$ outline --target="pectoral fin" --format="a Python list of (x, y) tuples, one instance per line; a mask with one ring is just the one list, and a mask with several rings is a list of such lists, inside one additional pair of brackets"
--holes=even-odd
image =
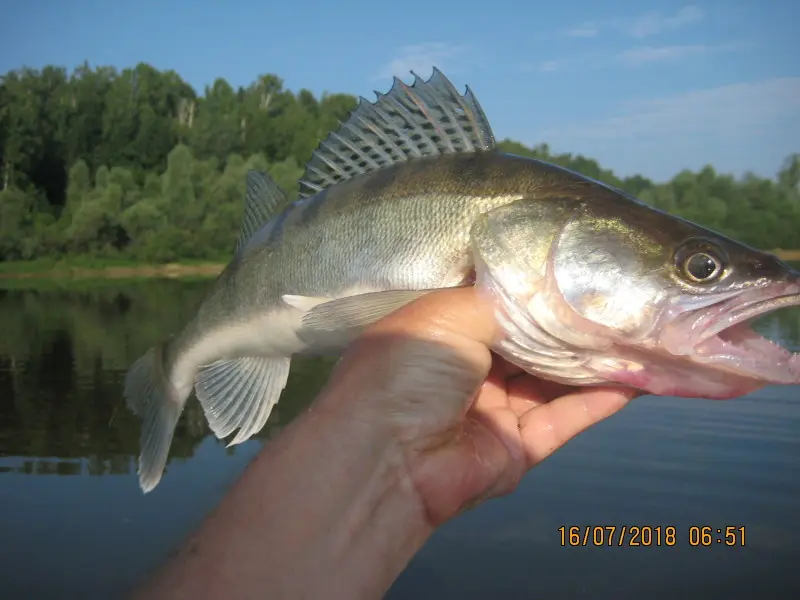
[(291, 305), (306, 311), (302, 318), (301, 325), (298, 335), (304, 342), (314, 347), (344, 347), (357, 337), (366, 328), (389, 314), (434, 290), (391, 290), (389, 291), (373, 292), (326, 301), (324, 299), (299, 296), (284, 296), (284, 301)]

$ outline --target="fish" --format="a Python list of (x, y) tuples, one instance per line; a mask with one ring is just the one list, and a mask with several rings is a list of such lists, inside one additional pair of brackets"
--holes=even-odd
[(298, 199), (291, 203), (282, 189), (264, 172), (247, 173), (243, 220), (233, 255), (183, 329), (145, 352), (127, 371), (123, 393), (128, 407), (142, 419), (138, 472), (141, 491), (150, 492), (162, 479), (175, 427), (193, 391), (214, 434), (232, 445), (246, 441), (263, 428), (285, 387), (293, 356), (339, 355), (369, 325), (424, 295), (441, 288), (475, 286), (490, 307), (501, 332), (491, 351), (535, 376), (570, 385), (616, 384), (656, 395), (725, 399), (741, 396), (770, 384), (800, 384), (800, 356), (755, 333), (751, 321), (778, 308), (800, 305), (800, 274), (775, 256), (655, 208), (618, 189), (546, 161), (500, 152), (487, 117), (469, 86), (462, 95), (437, 67), (427, 81), (414, 74), (410, 86), (396, 77), (388, 93), (376, 92), (375, 102), (361, 98), (350, 116), (322, 141), (305, 167)]

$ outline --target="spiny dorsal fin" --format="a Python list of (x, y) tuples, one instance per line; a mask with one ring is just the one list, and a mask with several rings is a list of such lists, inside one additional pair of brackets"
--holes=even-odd
[(386, 95), (376, 91), (377, 100), (373, 103), (361, 97), (357, 107), (337, 131), (331, 132), (314, 153), (300, 181), (302, 197), (308, 197), (336, 183), (417, 157), (495, 149), (495, 141), (488, 120), (468, 85), (462, 97), (445, 76), (436, 67), (427, 83), (414, 73), (414, 83), (410, 87), (395, 77), (391, 90)]
[(251, 170), (247, 172), (246, 183), (245, 209), (239, 236), (235, 249), (237, 253), (246, 243), (284, 204), (286, 200), (285, 194), (266, 172)]

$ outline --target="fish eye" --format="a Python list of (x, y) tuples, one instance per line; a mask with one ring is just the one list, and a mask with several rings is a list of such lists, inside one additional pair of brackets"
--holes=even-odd
[(673, 256), (675, 269), (674, 274), (689, 284), (700, 285), (710, 284), (724, 277), (728, 272), (729, 259), (725, 250), (710, 240), (703, 238), (690, 238), (680, 245)]
[(707, 283), (716, 280), (721, 274), (723, 270), (722, 260), (711, 251), (704, 250), (691, 253), (682, 259), (681, 269), (684, 275), (691, 281), (695, 283)]

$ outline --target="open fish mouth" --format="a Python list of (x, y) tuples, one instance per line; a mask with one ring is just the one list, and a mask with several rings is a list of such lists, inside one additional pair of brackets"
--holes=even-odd
[(703, 315), (690, 317), (680, 324), (680, 329), (688, 333), (687, 340), (691, 345), (691, 356), (693, 360), (744, 376), (777, 384), (800, 384), (800, 353), (794, 352), (759, 334), (752, 327), (753, 322), (759, 318), (780, 309), (800, 305), (800, 282), (773, 284), (741, 293), (735, 297), (702, 310)]

